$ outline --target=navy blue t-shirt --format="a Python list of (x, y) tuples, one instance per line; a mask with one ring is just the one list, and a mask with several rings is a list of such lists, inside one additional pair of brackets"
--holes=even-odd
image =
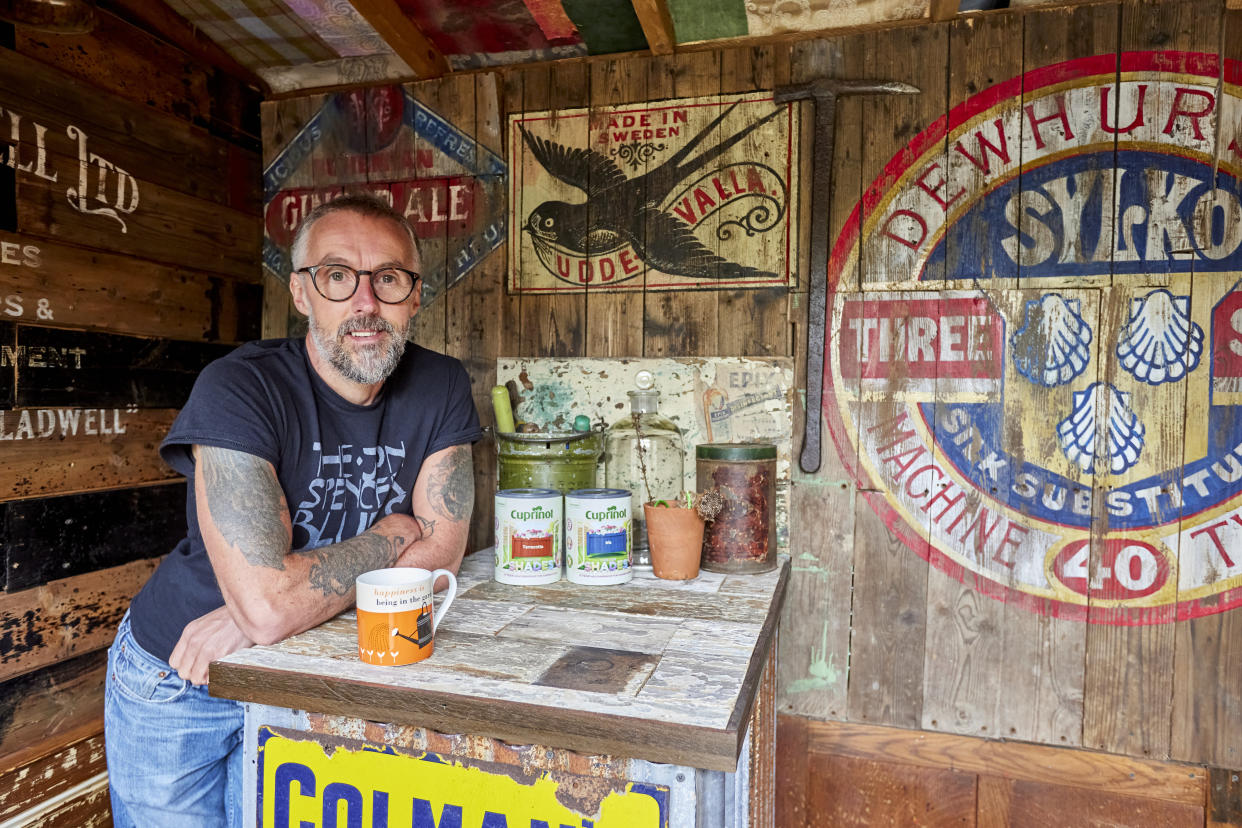
[(457, 360), (409, 343), (398, 366), (371, 405), (354, 405), (336, 394), (311, 367), (303, 338), (253, 342), (208, 365), (198, 377), (190, 397), (160, 447), (162, 458), (189, 480), (186, 507), (188, 534), (164, 560), (131, 604), (131, 625), (139, 645), (167, 661), (186, 624), (225, 603), (197, 526), (192, 445), (207, 445), (246, 452), (273, 463), (290, 511), (294, 552), (354, 538), (386, 514), (411, 512), (412, 491), (424, 459), (439, 450), (480, 439), (481, 433), (466, 371)]

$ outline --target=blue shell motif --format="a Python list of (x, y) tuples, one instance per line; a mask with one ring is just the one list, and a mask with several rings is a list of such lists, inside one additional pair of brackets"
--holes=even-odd
[(1202, 352), (1204, 335), (1201, 327), (1190, 320), (1188, 296), (1174, 296), (1166, 289), (1156, 289), (1141, 298), (1132, 299), (1130, 319), (1120, 334), (1116, 349), (1117, 356), (1122, 367), (1142, 382), (1153, 385), (1179, 380), (1198, 366)]
[(1095, 459), (1107, 459), (1109, 471), (1115, 474), (1122, 472), (1136, 464), (1144, 446), (1145, 426), (1129, 405), (1131, 395), (1107, 383), (1097, 382), (1089, 386), (1086, 390), (1073, 393), (1073, 412), (1058, 424), (1057, 433), (1063, 451), (1068, 459), (1085, 472), (1095, 472)]
[(1034, 384), (1050, 388), (1069, 382), (1082, 373), (1090, 363), (1092, 331), (1080, 314), (1081, 300), (1067, 299), (1056, 293), (1051, 293), (1026, 303), (1024, 325), (1012, 335), (1010, 342), (1016, 370)]

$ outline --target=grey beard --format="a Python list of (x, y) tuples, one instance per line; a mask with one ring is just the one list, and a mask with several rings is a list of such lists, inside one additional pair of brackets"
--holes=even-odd
[[(385, 320), (377, 316), (367, 317), (351, 317), (342, 323), (334, 338), (319, 325), (312, 311), (308, 319), (311, 336), (320, 354), (346, 379), (359, 384), (368, 385), (383, 381), (395, 370), (404, 352), (408, 324), (398, 330)], [(389, 334), (387, 346), (381, 350), (373, 348), (363, 348), (355, 356), (346, 349), (341, 341), (348, 332), (364, 328), (381, 330)]]

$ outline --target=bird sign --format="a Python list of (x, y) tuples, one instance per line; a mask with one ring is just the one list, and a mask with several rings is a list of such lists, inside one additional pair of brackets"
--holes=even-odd
[(512, 198), (510, 291), (517, 292), (668, 289), (790, 286), (797, 257), (797, 108), (774, 103), (770, 95), (737, 95), (588, 110), (521, 113), (511, 117)]

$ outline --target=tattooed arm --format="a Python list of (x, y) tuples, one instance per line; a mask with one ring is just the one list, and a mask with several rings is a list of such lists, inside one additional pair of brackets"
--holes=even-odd
[[(400, 566), (414, 566), (428, 569), (447, 568), (456, 572), (465, 552), (470, 520), (474, 505), (474, 479), (471, 445), (457, 445), (435, 452), (424, 461), (413, 491), (413, 514), (421, 529), (421, 537), (410, 546), (396, 563)], [(446, 579), (440, 578), (437, 587), (447, 587)]]
[(422, 534), (418, 522), (408, 515), (392, 514), (378, 521), (366, 532), (343, 542), (296, 553), (291, 552), (292, 533), (286, 500), (271, 463), (249, 454), (215, 447), (195, 446), (195, 492), (199, 527), (230, 615), (246, 638), (257, 643), (274, 643), (328, 619), (352, 605), (355, 577), (365, 571), (392, 566)]

